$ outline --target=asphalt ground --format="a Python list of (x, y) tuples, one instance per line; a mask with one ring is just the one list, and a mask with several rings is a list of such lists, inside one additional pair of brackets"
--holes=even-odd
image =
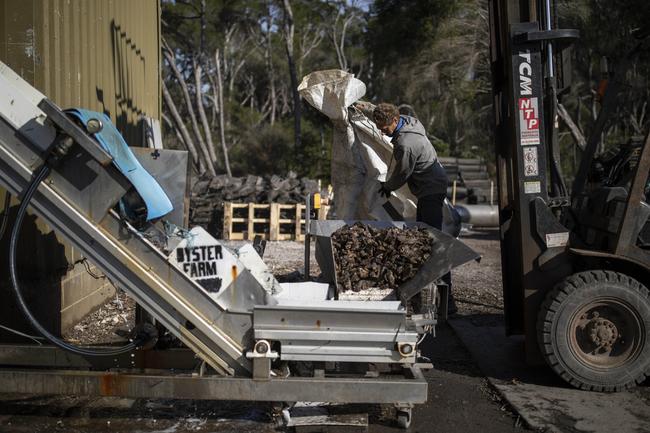
[[(126, 399), (118, 398), (44, 396), (0, 394), (0, 432), (24, 433), (67, 432), (78, 433), (102, 432), (155, 433), (218, 432), (257, 433), (283, 431), (287, 429), (276, 428), (270, 415), (270, 407), (267, 403), (215, 401)], [(410, 432), (481, 432), (490, 433), (527, 431), (522, 421), (497, 394), (480, 371), (477, 365), (448, 324), (439, 325), (436, 338), (427, 338), (422, 344), (423, 354), (430, 358), (435, 368), (425, 373), (429, 386), (429, 398), (427, 404), (415, 406)], [(378, 405), (355, 405), (349, 407), (350, 412), (369, 413), (369, 433), (404, 431), (395, 425), (393, 407)]]
[(450, 323), (455, 333), (477, 362), (482, 373), (487, 377), (492, 389), (496, 389), (501, 397), (512, 405), (512, 409), (533, 429), (546, 432), (597, 433), (623, 432), (644, 433), (650, 431), (650, 380), (631, 389), (615, 393), (589, 392), (573, 388), (558, 376), (546, 365), (531, 366), (525, 362), (523, 336), (506, 337), (502, 320), (486, 320), (485, 315), (466, 315), (453, 318)]

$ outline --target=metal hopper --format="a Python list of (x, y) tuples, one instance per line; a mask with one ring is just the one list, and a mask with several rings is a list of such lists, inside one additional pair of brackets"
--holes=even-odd
[(398, 296), (404, 303), (426, 287), (434, 283), (452, 269), (472, 260), (480, 260), (480, 255), (457, 239), (424, 223), (418, 222), (388, 221), (329, 220), (317, 220), (309, 222), (309, 234), (315, 237), (315, 256), (322, 272), (322, 280), (337, 287), (337, 280), (335, 262), (331, 237), (334, 232), (347, 225), (351, 225), (357, 222), (361, 222), (375, 228), (388, 228), (392, 227), (403, 228), (420, 227), (428, 230), (432, 237), (433, 247), (432, 254), (417, 272), (414, 277), (395, 288)]

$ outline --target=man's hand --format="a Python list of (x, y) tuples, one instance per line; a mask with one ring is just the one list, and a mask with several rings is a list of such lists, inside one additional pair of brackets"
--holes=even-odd
[(361, 101), (357, 101), (352, 104), (356, 109), (361, 110), (365, 110), (369, 109), (371, 104), (369, 102)]
[(391, 195), (391, 190), (387, 188), (384, 182), (380, 182), (380, 186), (379, 193), (386, 198), (389, 198)]
[(355, 110), (362, 113), (363, 114), (367, 117), (372, 120), (373, 118), (373, 111), (375, 106), (371, 103), (366, 101), (357, 101), (351, 105), (355, 108)]

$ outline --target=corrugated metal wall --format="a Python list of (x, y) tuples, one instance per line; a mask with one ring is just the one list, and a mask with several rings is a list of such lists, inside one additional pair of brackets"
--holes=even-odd
[(0, 0), (0, 59), (11, 67), (61, 107), (82, 107), (108, 113), (130, 145), (142, 145), (141, 114), (160, 120), (160, 29), (159, 22), (160, 6), (158, 0)]
[[(131, 146), (144, 146), (139, 118), (141, 114), (160, 120), (160, 6), (158, 0), (0, 0), (0, 59), (60, 106), (64, 108), (78, 106), (108, 113)], [(31, 307), (46, 327), (55, 334), (72, 325), (114, 293), (114, 288), (105, 278), (93, 279), (86, 271), (79, 251), (65, 242), (41, 220), (30, 216), (23, 227), (18, 255), (19, 268)], [(0, 293), (7, 302), (0, 304), (0, 314), (15, 328), (28, 333), (33, 332), (9, 297), (6, 264), (7, 231), (0, 244)], [(24, 341), (20, 337), (0, 331), (0, 341)], [(0, 218), (2, 218), (4, 191), (0, 188)], [(18, 205), (15, 198), (9, 213), (14, 216)]]

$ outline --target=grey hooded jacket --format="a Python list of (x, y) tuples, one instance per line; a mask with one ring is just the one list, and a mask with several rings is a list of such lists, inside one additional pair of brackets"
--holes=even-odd
[(408, 183), (410, 191), (418, 198), (434, 194), (446, 193), (448, 181), (446, 173), (439, 161), (435, 149), (427, 137), (423, 124), (413, 117), (402, 115), (404, 122), (403, 126), (393, 136), (391, 142), (393, 146), (393, 155), (395, 167), (384, 186), (392, 191), (400, 188), (404, 183)]

